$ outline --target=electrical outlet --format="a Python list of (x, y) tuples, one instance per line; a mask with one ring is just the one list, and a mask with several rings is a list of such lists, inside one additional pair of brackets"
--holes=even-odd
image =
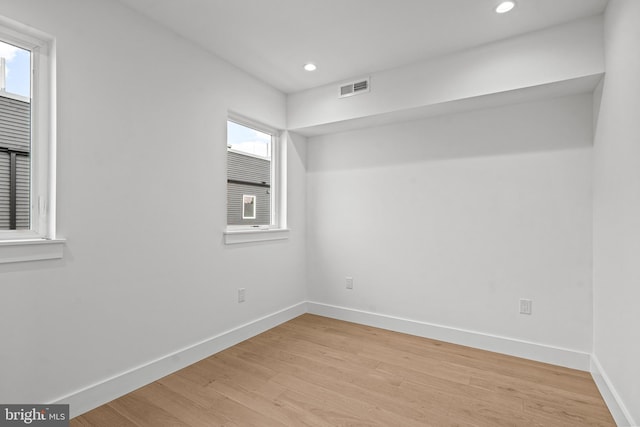
[(245, 288), (239, 288), (238, 291), (238, 303), (246, 302), (245, 301)]
[(349, 289), (353, 289), (353, 278), (348, 276), (347, 276), (345, 281), (346, 283), (346, 288)]
[(519, 304), (520, 310), (520, 314), (532, 315), (532, 300), (528, 299), (520, 299)]

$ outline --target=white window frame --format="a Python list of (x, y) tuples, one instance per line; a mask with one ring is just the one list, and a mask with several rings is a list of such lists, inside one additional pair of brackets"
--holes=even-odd
[[(226, 120), (272, 135), (271, 150), (271, 219), (269, 225), (227, 225), (223, 235), (226, 244), (246, 243), (262, 241), (287, 239), (289, 234), (286, 222), (286, 149), (287, 140), (286, 133), (273, 127), (264, 124), (237, 113), (229, 111)], [(225, 147), (229, 138), (225, 137)], [(225, 178), (227, 171), (225, 168)]]
[[(242, 199), (242, 219), (256, 219), (257, 215), (256, 209), (257, 203), (257, 196), (255, 195), (251, 195), (243, 194)], [(253, 212), (251, 216), (246, 215), (246, 210), (245, 212), (246, 206), (246, 198), (250, 198), (252, 200), (251, 204), (253, 205)]]
[(30, 173), (30, 230), (0, 230), (0, 263), (62, 258), (63, 240), (56, 236), (56, 207), (55, 203), (56, 185), (56, 94), (55, 90), (56, 72), (55, 61), (56, 55), (54, 38), (40, 31), (4, 17), (0, 17), (0, 39), (31, 52), (32, 73), (31, 84), (31, 143), (30, 158), (31, 162)]

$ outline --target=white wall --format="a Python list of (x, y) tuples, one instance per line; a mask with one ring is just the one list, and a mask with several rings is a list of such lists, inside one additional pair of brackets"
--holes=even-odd
[[(484, 110), (308, 139), (308, 248), (310, 301), (522, 340), (588, 353), (592, 346), (591, 232), (592, 100), (589, 94)], [(518, 315), (518, 298), (533, 299), (533, 316)], [(345, 275), (354, 277), (354, 290), (345, 290)]]
[[(228, 108), (278, 128), (285, 127), (285, 96), (113, 1), (91, 0), (0, 0), (0, 14), (56, 36), (58, 53), (58, 234), (68, 239), (63, 260), (0, 265), (0, 403), (51, 402), (61, 397), (305, 300), (305, 144), (293, 141), (289, 147), (289, 212), (290, 240), (272, 243), (226, 246), (221, 242), (226, 221), (226, 116)], [(236, 304), (236, 289), (245, 286), (247, 302)]]
[(640, 3), (636, 0), (611, 0), (607, 8), (605, 22), (606, 70), (595, 142), (594, 209), (594, 319), (594, 355), (599, 362), (630, 423), (636, 426), (640, 421), (640, 285), (640, 263), (637, 258), (640, 253), (640, 119)]
[[(311, 300), (588, 352), (592, 346), (591, 231), (591, 97), (587, 95), (478, 111), (310, 139), (292, 134), (288, 148), (289, 241), (225, 247), (221, 233), (225, 224), (225, 119), (228, 108), (276, 127), (285, 127), (285, 96), (110, 0), (0, 0), (0, 14), (56, 36), (58, 51), (58, 230), (68, 240), (63, 260), (0, 265), (0, 402), (49, 402), (307, 299), (307, 288)], [(595, 149), (595, 353), (632, 417), (640, 419), (638, 310), (632, 305), (638, 298), (638, 266), (631, 257), (639, 251), (638, 154), (638, 55), (639, 1), (612, 0), (607, 13), (607, 69)], [(540, 74), (539, 83), (600, 72), (598, 18), (576, 24), (585, 32), (555, 29), (582, 50), (575, 50), (577, 69), (568, 61), (551, 77)], [(290, 110), (304, 114), (292, 122), (298, 127), (331, 121), (332, 108), (321, 102), (312, 108)], [(533, 316), (517, 315), (519, 297), (534, 299)], [(247, 301), (239, 306), (235, 301), (237, 287), (247, 288)], [(356, 279), (353, 291), (343, 289), (346, 274)], [(373, 115), (357, 106), (337, 118), (351, 117), (349, 111)], [(416, 103), (397, 105), (393, 109), (425, 104), (424, 98)], [(472, 96), (477, 87), (471, 84), (463, 96)], [(307, 102), (293, 96), (291, 106)], [(400, 102), (416, 100), (397, 95)], [(256, 266), (245, 269), (247, 258)]]
[(602, 35), (602, 16), (597, 16), (488, 44), (399, 68), (371, 74), (371, 92), (364, 95), (338, 99), (339, 82), (290, 95), (287, 99), (288, 111), (288, 128), (293, 129), (306, 128), (329, 123), (385, 114), (455, 101), (564, 81), (599, 74), (604, 71), (604, 57)]

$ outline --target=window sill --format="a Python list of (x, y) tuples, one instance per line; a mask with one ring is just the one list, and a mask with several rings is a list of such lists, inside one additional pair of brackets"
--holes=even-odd
[(0, 264), (53, 259), (61, 259), (63, 256), (64, 239), (55, 239), (51, 240), (45, 239), (29, 239), (27, 240), (12, 240), (0, 241)]
[(271, 229), (255, 230), (226, 230), (224, 233), (224, 240), (225, 244), (234, 244), (269, 241), (289, 239), (290, 229)]

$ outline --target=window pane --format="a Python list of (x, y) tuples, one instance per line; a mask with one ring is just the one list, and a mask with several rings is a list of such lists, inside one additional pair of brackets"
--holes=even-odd
[(31, 63), (31, 52), (7, 43), (0, 41), (0, 58), (4, 58), (4, 74), (0, 73), (0, 91), (5, 90), (5, 92), (18, 95), (29, 98), (31, 87), (30, 77)]
[(272, 166), (271, 158), (272, 150), (272, 135), (228, 120), (227, 147), (227, 225), (245, 225), (249, 226), (270, 225), (272, 221), (272, 203), (273, 197), (271, 184)]
[(228, 121), (227, 132), (227, 142), (228, 148), (245, 153), (270, 159), (271, 157), (271, 151), (272, 135), (241, 125), (231, 121)]
[(22, 230), (30, 228), (31, 135), (31, 104), (30, 100), (31, 76), (31, 52), (0, 41), (0, 230)]

